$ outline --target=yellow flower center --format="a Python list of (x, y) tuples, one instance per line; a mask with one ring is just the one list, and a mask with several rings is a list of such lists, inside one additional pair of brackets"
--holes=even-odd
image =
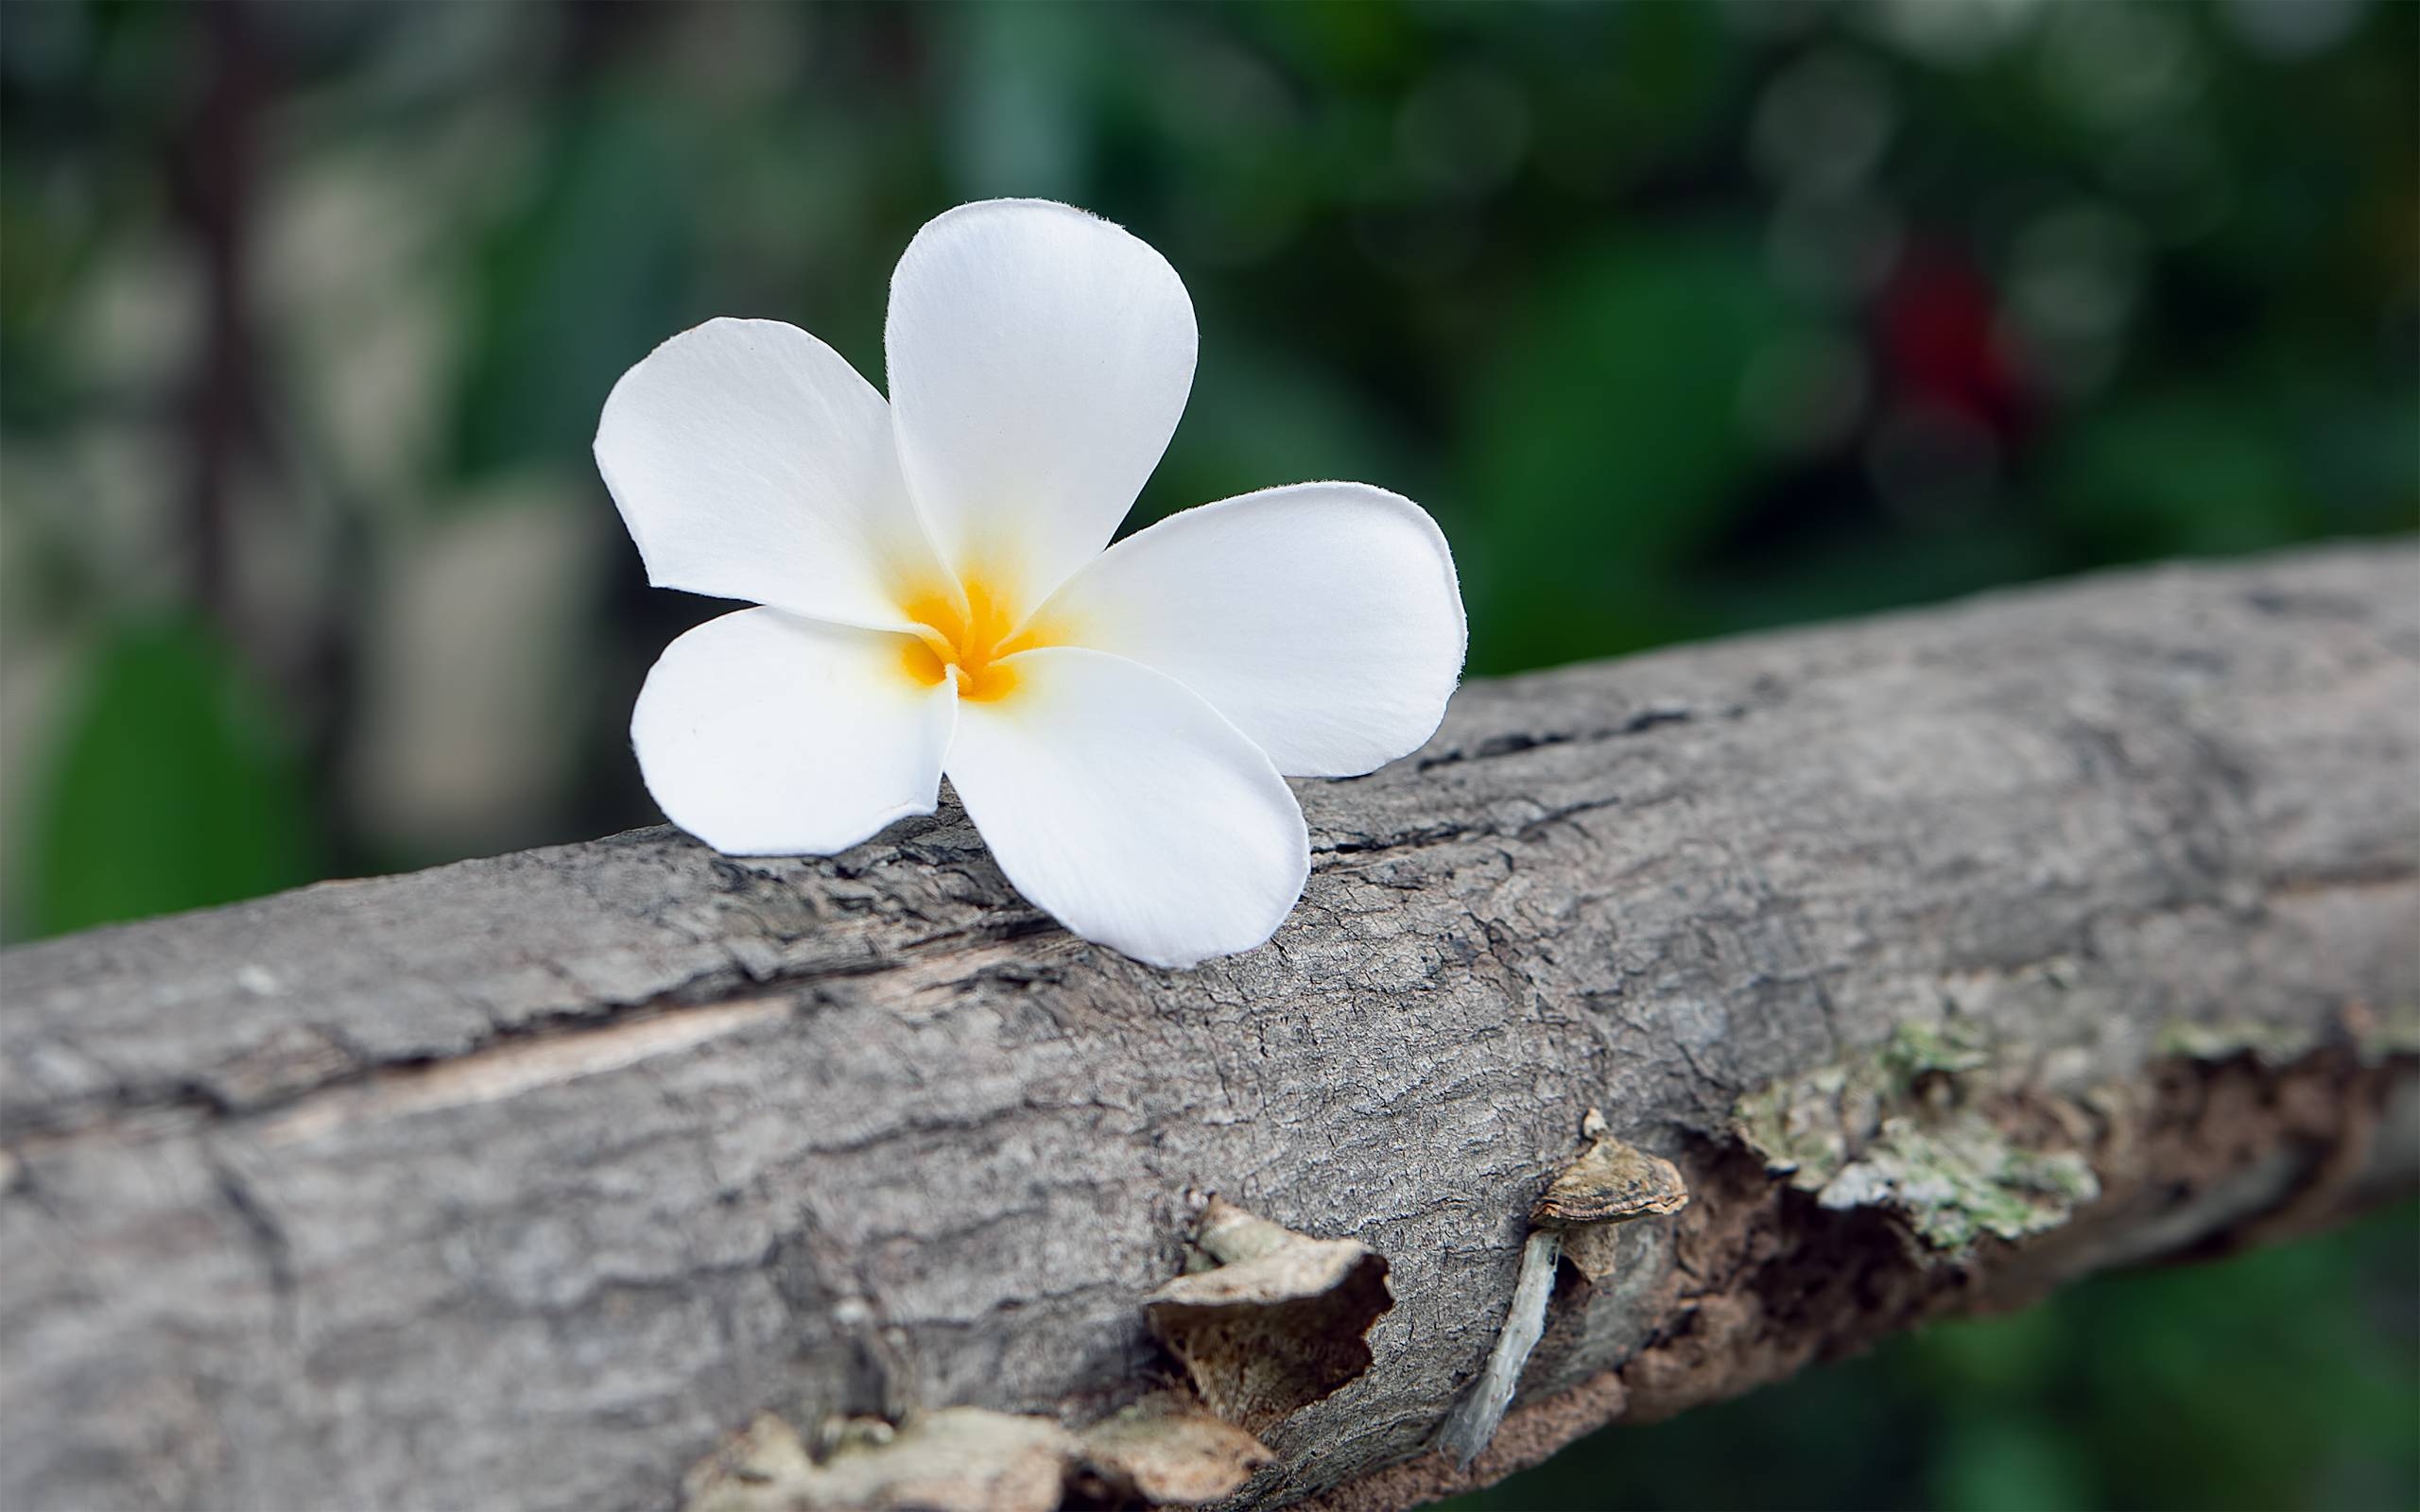
[(994, 592), (979, 577), (968, 576), (959, 593), (939, 589), (904, 595), (902, 608), (920, 628), (905, 644), (902, 655), (904, 669), (924, 687), (937, 686), (946, 678), (954, 679), (959, 697), (977, 701), (996, 701), (1015, 690), (1019, 677), (1010, 659), (1022, 652), (1059, 642), (1039, 624), (1021, 627), (1006, 595)]

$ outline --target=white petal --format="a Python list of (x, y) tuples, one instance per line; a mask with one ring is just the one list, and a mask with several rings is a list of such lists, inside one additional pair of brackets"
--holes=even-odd
[(1188, 392), (1196, 356), (1195, 317), (1181, 281), (1160, 253), (1117, 226), (1069, 206), (1036, 200), (996, 200), (962, 206), (931, 220), (909, 244), (892, 278), (887, 334), (890, 387), (907, 480), (945, 559), (1028, 608), (1107, 543), (1169, 440)]
[(656, 586), (762, 603), (829, 620), (876, 626), (904, 625), (899, 601), (938, 579), (934, 558), (901, 480), (888, 406), (880, 394), (822, 341), (779, 321), (720, 318), (674, 336), (624, 374), (606, 401), (594, 448), (600, 470)]
[(1016, 687), (997, 702), (964, 701), (947, 775), (1007, 876), (1025, 896), (1078, 934), (1155, 966), (1180, 967), (1256, 946), (1270, 937), (1299, 896), (1308, 870), (1307, 831), (1292, 794), (1262, 753), (1201, 699), (1167, 676), (1087, 648), (1055, 647), (1015, 656)]
[(1419, 747), (1435, 730), (1462, 667), (1467, 633), (1454, 564), (1443, 534), (1421, 507), (1387, 490), (1353, 483), (1313, 483), (1263, 490), (1179, 513), (1119, 542), (1064, 584), (1037, 616), (1055, 639), (1114, 652), (1167, 672), (1212, 704), (1289, 775), (1357, 776)]
[(948, 680), (927, 688), (906, 669), (907, 637), (821, 623), (769, 609), (752, 609), (712, 619), (672, 642), (651, 670), (633, 712), (632, 737), (647, 787), (670, 821), (719, 850), (733, 854), (829, 854), (872, 835), (898, 817), (934, 810), (943, 753), (949, 746), (956, 698)]

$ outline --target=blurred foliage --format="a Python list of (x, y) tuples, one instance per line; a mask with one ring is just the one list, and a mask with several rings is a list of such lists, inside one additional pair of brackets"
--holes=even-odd
[(33, 929), (52, 933), (114, 919), (250, 897), (311, 881), (307, 820), (294, 762), (275, 742), (274, 721), (244, 674), (204, 627), (165, 622), (125, 626), (108, 633), (81, 681), (84, 703), (65, 719), (55, 770), (42, 775), (47, 797), (35, 817), (34, 864), (46, 884), (34, 897)]
[[(1192, 405), (1135, 518), (1302, 477), (1361, 477), (1421, 498), (1455, 541), (1473, 611), (1473, 672), (1496, 672), (1907, 603), (2114, 563), (2412, 528), (2420, 509), (2419, 6), (2355, 0), (1803, 0), (856, 5), (0, 0), (0, 935), (17, 938), (354, 872), (591, 834), (651, 818), (622, 733), (638, 679), (670, 636), (723, 606), (648, 592), (586, 453), (613, 380), (666, 335), (719, 313), (791, 318), (877, 376), (887, 273), (915, 227), (952, 202), (999, 194), (1063, 197), (1133, 227), (1186, 277), (1203, 329)], [(2333, 1242), (2196, 1275), (2106, 1282), (2025, 1319), (1941, 1331), (1812, 1383), (1556, 1463), (1553, 1497), (1627, 1504), (2249, 1505), (2411, 1502), (2409, 1376), (2357, 1400), (2345, 1383), (2379, 1338), (2411, 1354), (2412, 1321), (2364, 1333), (2360, 1255)], [(1653, 1477), (1610, 1458), (1668, 1440)], [(2150, 1463), (2153, 1421), (2196, 1452)]]

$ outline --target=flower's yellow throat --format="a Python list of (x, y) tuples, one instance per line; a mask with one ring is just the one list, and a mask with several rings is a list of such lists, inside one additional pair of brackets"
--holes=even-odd
[(954, 678), (959, 697), (983, 702), (1001, 700), (1014, 691), (1020, 679), (1010, 659), (1019, 653), (1059, 642), (1037, 624), (1020, 628), (1005, 596), (992, 591), (980, 578), (971, 576), (962, 583), (962, 595), (937, 590), (905, 596), (902, 609), (921, 628), (905, 644), (901, 660), (908, 674), (925, 687), (937, 686), (946, 678)]

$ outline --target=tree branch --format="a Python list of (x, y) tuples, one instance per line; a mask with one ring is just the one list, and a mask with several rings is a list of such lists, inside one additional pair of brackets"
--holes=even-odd
[[(660, 829), (77, 936), (8, 954), (0, 1024), (0, 1503), (15, 1506), (707, 1506), (787, 1483), (686, 1471), (761, 1412), (786, 1418), (725, 1454), (770, 1453), (825, 1500), (954, 1442), (1015, 1443), (975, 1503), (1217, 1489), (1134, 1448), (1222, 1400), (1275, 1452), (1243, 1501), (1393, 1508), (1512, 1469), (1592, 1426), (1685, 1409), (1945, 1310), (2019, 1303), (2076, 1274), (2301, 1228), (2411, 1183), (2420, 1163), (2420, 969), (2411, 944), (2420, 909), (2420, 552), (2401, 544), (2094, 579), (1953, 608), (1469, 686), (1422, 754), (1360, 781), (1301, 783), (1317, 861), (1302, 907), (1268, 948), (1184, 973), (1154, 971), (1070, 938), (1014, 897), (954, 806), (829, 861), (735, 863)], [(1512, 1416), (1467, 1474), (1426, 1446), (1492, 1349), (1538, 1199), (1596, 1106), (1617, 1139), (1671, 1158), (1691, 1197), (1600, 1233), (1575, 1227)], [(1354, 1376), (1313, 1401), (1216, 1341), (1258, 1336)], [(1364, 1307), (1242, 1295), (1279, 1274), (1349, 1276)], [(1344, 1249), (1194, 1235), (1207, 1193), (1231, 1234), (1258, 1215)], [(1258, 1335), (1202, 1308), (1305, 1307)], [(1237, 1270), (1151, 1297), (1187, 1264)], [(957, 1406), (1050, 1418), (1019, 1430)], [(1213, 1423), (1184, 1444), (1251, 1441)]]

